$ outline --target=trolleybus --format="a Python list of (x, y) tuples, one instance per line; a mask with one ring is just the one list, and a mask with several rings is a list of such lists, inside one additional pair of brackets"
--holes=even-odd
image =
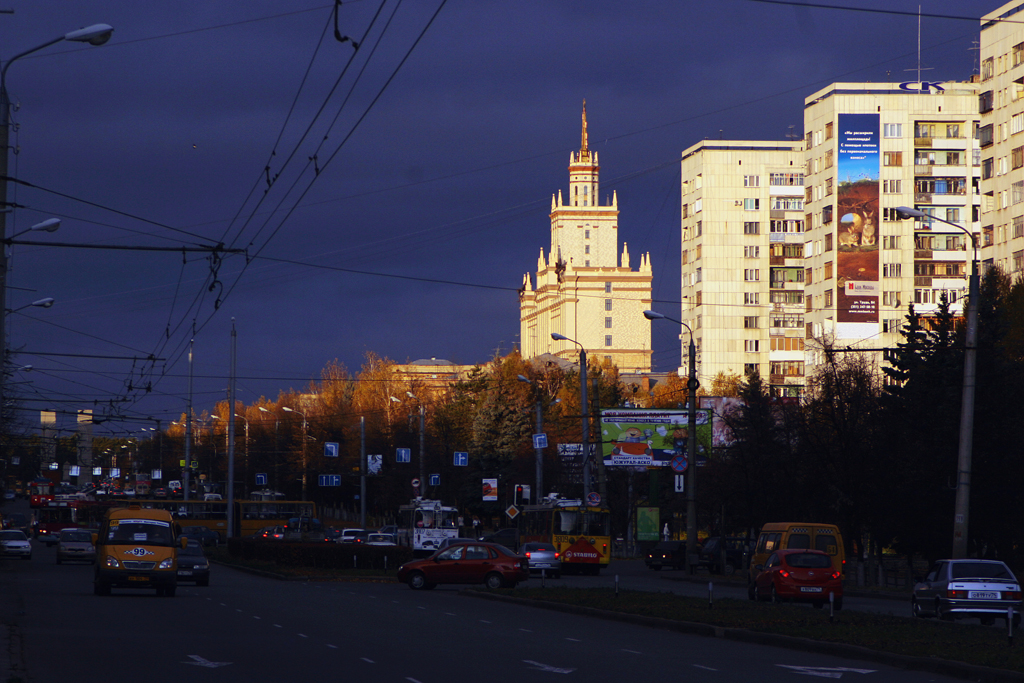
[(520, 542), (544, 542), (553, 544), (561, 555), (563, 570), (597, 575), (601, 569), (609, 564), (611, 552), (610, 511), (604, 505), (591, 506), (578, 499), (565, 499), (553, 494), (538, 504), (525, 506), (521, 512), (520, 529)]
[(444, 539), (458, 537), (458, 512), (455, 507), (445, 506), (438, 500), (427, 500), (418, 498), (399, 508), (398, 544), (410, 547), (415, 555), (429, 555), (439, 548)]

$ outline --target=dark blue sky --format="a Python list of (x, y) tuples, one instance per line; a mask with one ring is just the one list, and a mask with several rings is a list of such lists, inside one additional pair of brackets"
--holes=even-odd
[[(11, 190), (19, 207), (9, 218), (8, 235), (54, 215), (64, 219), (61, 231), (33, 239), (73, 244), (170, 247), (222, 244), (249, 252), (213, 261), (199, 253), (18, 246), (13, 249), (7, 302), (12, 309), (47, 295), (58, 300), (53, 309), (25, 309), (10, 316), (9, 331), (16, 362), (36, 367), (12, 378), (33, 424), (40, 408), (117, 415), (99, 430), (124, 433), (181, 415), (187, 390), (186, 343), (195, 324), (195, 405), (200, 412), (226, 396), (232, 318), (238, 331), (237, 398), (247, 403), (304, 386), (335, 358), (355, 373), (368, 350), (400, 362), (431, 356), (478, 364), (518, 344), (518, 286), (549, 241), (550, 195), (566, 187), (569, 152), (579, 147), (580, 105), (587, 100), (591, 148), (601, 155), (602, 195), (618, 191), (621, 235), (636, 263), (644, 251), (653, 256), (655, 308), (673, 316), (679, 309), (679, 152), (702, 139), (779, 139), (802, 134), (802, 98), (834, 81), (915, 81), (917, 17), (772, 4), (750, 0), (621, 2), (479, 1), (345, 2), (338, 15), (338, 31), (362, 44), (335, 40), (331, 4), (314, 2), (172, 3), (12, 1), (13, 14), (0, 14), (2, 60), (77, 28), (102, 21), (116, 27), (113, 39), (101, 48), (62, 43), (15, 62), (6, 76), (16, 121), (9, 175), (27, 183)], [(922, 62), (927, 80), (965, 80), (976, 70), (978, 22), (926, 17), (922, 22)], [(676, 330), (655, 325), (654, 369), (674, 370), (680, 358)], [(920, 2), (925, 13), (980, 16), (996, 3)], [(848, 0), (846, 5), (916, 13), (918, 0)]]

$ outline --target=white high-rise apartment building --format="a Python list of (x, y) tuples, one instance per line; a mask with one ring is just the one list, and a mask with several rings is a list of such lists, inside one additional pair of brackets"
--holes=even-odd
[(551, 333), (558, 333), (582, 345), (591, 358), (599, 361), (610, 360), (621, 372), (643, 373), (651, 370), (651, 328), (642, 311), (650, 308), (652, 272), (648, 253), (641, 256), (638, 271), (632, 271), (627, 245), (623, 245), (620, 259), (618, 248), (618, 219), (617, 196), (613, 193), (602, 205), (599, 195), (599, 168), (597, 152), (589, 149), (586, 110), (584, 102), (580, 151), (570, 153), (568, 198), (563, 197), (561, 190), (551, 199), (551, 246), (547, 257), (541, 247), (534, 287), (529, 274), (525, 274), (520, 292), (521, 318), (521, 352), (525, 359), (548, 353), (576, 361), (579, 351), (574, 343), (551, 340)]
[(983, 238), (982, 254), (985, 265), (994, 265), (1016, 278), (1024, 275), (1024, 22), (1024, 0), (1014, 0), (983, 16), (981, 22), (980, 56), (981, 60), (979, 107), (981, 116), (979, 139), (981, 150), (981, 215)]
[[(802, 142), (726, 141), (703, 141), (682, 152), (681, 320), (691, 328), (697, 350), (698, 377), (705, 388), (718, 374), (743, 376), (755, 370), (778, 396), (800, 396), (804, 382), (804, 311), (803, 300), (804, 248), (804, 159)], [(684, 328), (681, 337), (681, 375), (687, 376), (689, 335)]]
[[(806, 208), (805, 313), (808, 369), (822, 361), (822, 343), (865, 349), (895, 348), (910, 302), (920, 314), (935, 313), (942, 295), (947, 295), (955, 315), (960, 315), (972, 258), (970, 233), (981, 234), (979, 180), (983, 169), (976, 132), (979, 124), (977, 83), (944, 82), (940, 84), (835, 83), (805, 99)], [(930, 220), (898, 220), (895, 207), (908, 206), (956, 224)]]

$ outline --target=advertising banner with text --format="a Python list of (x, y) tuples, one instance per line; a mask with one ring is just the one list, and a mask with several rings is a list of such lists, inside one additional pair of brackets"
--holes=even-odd
[[(675, 456), (688, 457), (688, 411), (684, 409), (608, 409), (601, 411), (601, 427), (603, 458), (605, 466), (667, 467)], [(706, 445), (710, 444), (712, 436), (710, 410), (700, 409), (696, 412), (697, 430), (697, 465), (703, 465), (706, 461)]]
[(879, 276), (879, 179), (880, 163), (878, 114), (840, 114), (838, 118), (837, 203), (838, 228), (836, 234), (837, 251), (836, 282), (837, 321), (840, 325), (839, 336), (849, 338), (878, 332), (871, 329), (860, 330), (850, 327), (842, 328), (843, 324), (860, 323), (877, 324), (879, 320), (880, 281)]

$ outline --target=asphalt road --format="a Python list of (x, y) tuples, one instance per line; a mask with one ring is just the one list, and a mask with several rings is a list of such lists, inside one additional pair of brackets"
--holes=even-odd
[[(831, 656), (682, 634), (651, 628), (467, 597), (451, 586), (424, 593), (396, 583), (283, 582), (215, 566), (210, 587), (179, 586), (176, 598), (157, 598), (152, 591), (115, 590), (111, 597), (94, 597), (91, 588), (92, 566), (55, 564), (55, 550), (36, 543), (32, 562), (0, 561), (0, 611), (22, 680), (34, 683), (85, 683), (143, 679), (150, 683), (297, 681), (341, 680), (354, 683), (468, 681), (495, 683), (553, 680), (600, 682), (685, 680), (693, 683), (801, 681), (809, 676), (879, 683), (941, 683), (957, 679)], [(622, 570), (619, 579), (675, 588), (686, 587), (679, 581)], [(562, 581), (614, 584), (615, 571), (600, 577), (571, 577)]]

